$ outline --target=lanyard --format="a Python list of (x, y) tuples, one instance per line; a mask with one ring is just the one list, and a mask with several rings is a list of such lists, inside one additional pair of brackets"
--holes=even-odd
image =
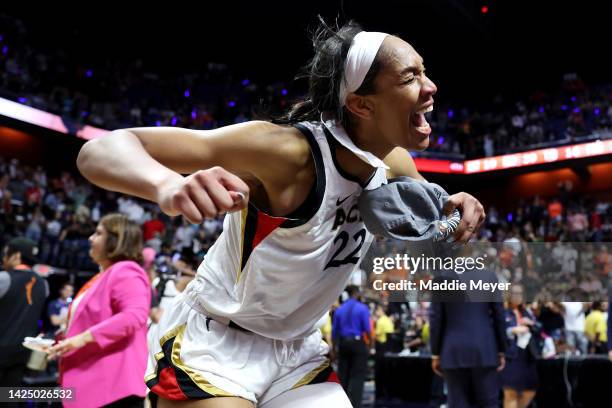
[(97, 279), (101, 276), (102, 272), (98, 272), (98, 273), (88, 280), (83, 287), (81, 287), (74, 299), (70, 304), (68, 311), (66, 327), (69, 327), (69, 324), (73, 316), (73, 306), (75, 302), (73, 301), (75, 300), (80, 296), (84, 295), (84, 294), (93, 284)]

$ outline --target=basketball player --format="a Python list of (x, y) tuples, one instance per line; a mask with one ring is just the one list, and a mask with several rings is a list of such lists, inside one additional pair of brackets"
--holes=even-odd
[[(209, 251), (194, 280), (163, 315), (158, 330), (149, 341), (150, 359), (145, 379), (160, 407), (351, 407), (325, 356), (328, 349), (315, 325), (345, 287), (349, 277), (372, 241), (357, 212), (357, 198), (362, 190), (378, 187), (389, 177), (404, 175), (421, 179), (406, 149), (423, 150), (428, 146), (431, 129), (424, 115), (433, 108), (434, 83), (426, 76), (422, 58), (408, 43), (392, 35), (363, 31), (353, 21), (336, 30), (322, 22), (313, 39), (315, 54), (307, 68), (310, 86), (308, 98), (294, 105), (286, 115), (271, 122), (255, 121), (204, 131), (165, 127), (115, 130), (105, 137), (85, 143), (78, 157), (78, 167), (84, 176), (98, 186), (155, 201), (168, 216), (182, 215), (194, 224), (225, 213), (223, 233)], [(485, 217), (482, 205), (471, 195), (460, 193), (450, 197), (446, 210), (460, 209), (463, 217), (455, 238), (466, 243)]]

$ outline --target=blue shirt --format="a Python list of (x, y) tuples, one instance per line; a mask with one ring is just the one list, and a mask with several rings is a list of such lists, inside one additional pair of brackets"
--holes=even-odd
[[(68, 307), (68, 303), (60, 298), (57, 299), (50, 302), (49, 303), (47, 309), (47, 314), (50, 318), (51, 315), (60, 315), (63, 308), (67, 308)], [(59, 327), (52, 324), (51, 325), (51, 326), (53, 330), (57, 330)]]
[(369, 310), (366, 305), (353, 298), (351, 298), (343, 304), (335, 311), (332, 324), (332, 336), (335, 340), (339, 337), (347, 337), (362, 336), (365, 332), (369, 335), (371, 331)]

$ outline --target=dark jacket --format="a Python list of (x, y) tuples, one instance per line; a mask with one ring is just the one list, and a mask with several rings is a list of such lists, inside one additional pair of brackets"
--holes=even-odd
[[(478, 300), (478, 294), (466, 292), (453, 295), (452, 301), (433, 301), (430, 310), (430, 342), (433, 355), (439, 355), (441, 368), (446, 369), (482, 367), (494, 367), (499, 365), (499, 353), (505, 352), (506, 346), (503, 306), (501, 302), (493, 302), (471, 301), (475, 296)], [(468, 282), (472, 279), (494, 282), (498, 281), (494, 275), (484, 272), (473, 271), (474, 273), (442, 277), (438, 280), (459, 278), (463, 282)], [(434, 292), (432, 300), (440, 299), (449, 300), (443, 294)]]

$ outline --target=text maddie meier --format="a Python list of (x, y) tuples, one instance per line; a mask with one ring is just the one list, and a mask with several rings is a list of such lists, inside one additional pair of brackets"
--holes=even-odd
[(492, 282), (488, 282), (481, 280), (469, 280), (469, 282), (462, 282), (457, 279), (452, 280), (447, 280), (440, 282), (436, 282), (432, 280), (415, 282), (406, 280), (401, 280), (397, 282), (384, 282), (381, 280), (375, 280), (373, 283), (373, 289), (380, 291), (469, 291), (482, 291), (487, 292), (506, 291), (510, 289), (510, 283)]

